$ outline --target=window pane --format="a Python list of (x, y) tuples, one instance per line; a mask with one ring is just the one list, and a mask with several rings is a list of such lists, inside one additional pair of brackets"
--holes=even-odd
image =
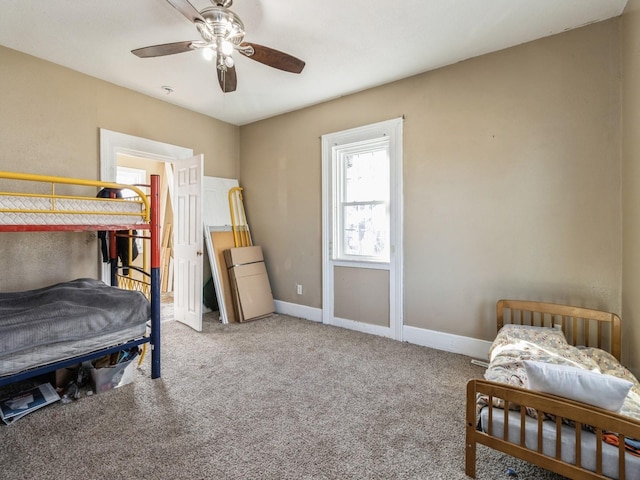
[(344, 164), (345, 192), (343, 201), (347, 203), (354, 202), (367, 202), (379, 200), (380, 201), (388, 202), (390, 185), (389, 182), (389, 167), (388, 154), (386, 148), (362, 153), (351, 154), (345, 155)]
[(344, 227), (343, 248), (343, 253), (347, 255), (370, 256), (380, 257), (381, 260), (389, 260), (389, 224), (386, 204), (373, 204), (361, 205), (344, 205), (343, 210)]

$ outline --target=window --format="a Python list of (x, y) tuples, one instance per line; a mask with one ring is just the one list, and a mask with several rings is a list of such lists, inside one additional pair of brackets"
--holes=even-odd
[(334, 204), (336, 208), (334, 219), (334, 260), (351, 260), (381, 262), (389, 262), (390, 254), (390, 177), (389, 142), (387, 136), (377, 139), (334, 147), (335, 175)]

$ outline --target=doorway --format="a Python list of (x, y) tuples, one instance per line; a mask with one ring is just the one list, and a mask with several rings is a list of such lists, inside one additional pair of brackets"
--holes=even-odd
[[(179, 172), (186, 164), (189, 174), (187, 178), (192, 186), (191, 198), (188, 203), (190, 208), (188, 218), (181, 218), (179, 211), (183, 211), (174, 207), (175, 221), (184, 227), (191, 244), (189, 249), (182, 249), (181, 258), (176, 257), (175, 265), (189, 265), (190, 279), (202, 278), (202, 225), (197, 219), (201, 209), (202, 175), (202, 155), (194, 158), (192, 149), (177, 146), (107, 130), (100, 129), (101, 180), (115, 182), (119, 158), (134, 158), (156, 163), (161, 162), (163, 166), (168, 163), (173, 165)], [(189, 282), (186, 289), (175, 296), (173, 308), (176, 320), (182, 321), (198, 331), (202, 330), (202, 280)], [(176, 177), (177, 188), (173, 188), (173, 182), (167, 182), (168, 188), (180, 197), (180, 190), (184, 184)], [(102, 265), (102, 280), (108, 283), (110, 278), (108, 268)], [(182, 241), (186, 237), (178, 232), (178, 240)], [(179, 177), (184, 180), (184, 174)], [(189, 259), (183, 256), (189, 254)], [(182, 318), (180, 312), (184, 312)]]
[(323, 323), (402, 340), (402, 118), (391, 120), (322, 136), (323, 205)]

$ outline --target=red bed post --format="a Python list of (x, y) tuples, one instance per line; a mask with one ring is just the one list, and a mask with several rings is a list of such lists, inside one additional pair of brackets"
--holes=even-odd
[(151, 175), (151, 200), (150, 204), (151, 208), (150, 230), (151, 244), (151, 347), (152, 351), (151, 366), (151, 377), (155, 379), (161, 377), (160, 350), (160, 261), (160, 226), (159, 222), (160, 218), (159, 211), (159, 175)]

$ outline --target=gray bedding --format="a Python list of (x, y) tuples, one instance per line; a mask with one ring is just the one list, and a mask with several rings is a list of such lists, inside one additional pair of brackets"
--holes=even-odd
[(83, 278), (39, 289), (20, 292), (0, 293), (0, 361), (10, 360), (13, 355), (53, 344), (77, 341), (81, 344), (86, 340), (137, 327), (143, 331), (146, 323), (150, 316), (150, 304), (142, 293), (111, 287), (98, 280)]

